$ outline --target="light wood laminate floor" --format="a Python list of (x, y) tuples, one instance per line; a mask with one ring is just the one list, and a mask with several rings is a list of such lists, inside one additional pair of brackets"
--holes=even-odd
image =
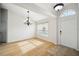
[(73, 49), (63, 46), (58, 45), (54, 45), (53, 43), (39, 39), (30, 39), (26, 40), (13, 43), (3, 44), (0, 45), (0, 56), (68, 56), (66, 55), (70, 56), (74, 55), (73, 56), (77, 55), (75, 56), (79, 55), (79, 52)]

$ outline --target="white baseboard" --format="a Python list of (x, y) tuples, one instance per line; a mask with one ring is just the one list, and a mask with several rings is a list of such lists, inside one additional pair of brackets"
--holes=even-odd
[(78, 51), (79, 51), (79, 49), (75, 49)]

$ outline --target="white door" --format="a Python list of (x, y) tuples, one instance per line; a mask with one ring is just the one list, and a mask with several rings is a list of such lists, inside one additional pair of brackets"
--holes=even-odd
[(76, 16), (72, 15), (74, 16), (68, 16), (59, 18), (60, 22), (60, 30), (59, 28), (60, 34), (60, 44), (65, 46), (70, 47), (76, 49), (77, 49), (77, 25), (76, 20), (77, 22)]

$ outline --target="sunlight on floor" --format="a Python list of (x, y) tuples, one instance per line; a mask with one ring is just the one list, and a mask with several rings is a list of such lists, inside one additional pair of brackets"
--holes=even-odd
[(21, 42), (17, 43), (19, 47), (20, 46), (24, 46), (22, 45), (30, 44), (30, 42), (26, 41)]
[(17, 43), (17, 45), (21, 48), (19, 49), (23, 52), (21, 53), (25, 53), (41, 45), (45, 43), (43, 42), (38, 40), (32, 39), (34, 40), (29, 40), (22, 42)]
[(30, 42), (37, 46), (42, 45), (40, 44), (44, 44), (44, 42), (37, 40), (33, 40), (35, 39), (31, 40), (30, 41)]

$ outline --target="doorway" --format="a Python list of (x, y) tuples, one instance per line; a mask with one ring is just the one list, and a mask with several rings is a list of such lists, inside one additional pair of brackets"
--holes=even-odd
[(8, 10), (7, 9), (1, 8), (0, 9), (0, 43), (6, 43), (7, 41), (7, 18), (8, 12), (7, 14)]
[(77, 49), (77, 21), (76, 12), (72, 9), (66, 9), (68, 10), (64, 10), (61, 14), (59, 18), (59, 24), (58, 22), (59, 28), (58, 27), (59, 35), (59, 39), (58, 37), (60, 44), (61, 45), (62, 45), (72, 48)]

